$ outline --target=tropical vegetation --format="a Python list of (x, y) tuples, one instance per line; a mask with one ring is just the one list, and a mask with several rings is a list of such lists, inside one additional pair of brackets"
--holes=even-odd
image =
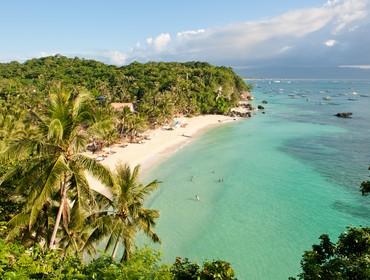
[[(134, 63), (121, 67), (106, 65), (97, 61), (57, 56), (28, 60), (24, 63), (13, 62), (0, 65), (0, 279), (227, 279), (236, 279), (234, 271), (229, 263), (221, 260), (207, 261), (200, 265), (185, 258), (178, 257), (172, 265), (162, 264), (159, 253), (147, 248), (137, 249), (134, 238), (140, 233), (152, 242), (160, 242), (155, 226), (159, 218), (159, 211), (146, 206), (145, 201), (160, 184), (157, 180), (144, 184), (139, 181), (140, 168), (119, 164), (115, 170), (110, 170), (87, 154), (86, 149), (92, 145), (94, 152), (97, 145), (109, 145), (121, 139), (132, 140), (145, 129), (167, 123), (178, 115), (194, 115), (208, 113), (227, 113), (239, 100), (241, 94), (251, 88), (229, 68), (213, 66), (199, 62), (177, 63)], [(311, 250), (305, 252), (301, 262), (302, 271), (297, 279), (370, 279), (370, 229), (365, 227), (355, 228), (351, 227), (334, 242), (325, 234), (320, 236), (320, 244), (313, 245)], [(360, 189), (364, 196), (370, 194), (370, 181), (362, 182)], [(135, 110), (125, 106), (117, 110), (111, 103), (131, 103)], [(104, 189), (92, 189), (91, 180), (99, 180)]]
[[(181, 270), (178, 262), (172, 266), (160, 264), (159, 254), (148, 249), (137, 250), (135, 243), (136, 234), (141, 233), (153, 242), (161, 242), (155, 230), (160, 211), (145, 206), (145, 199), (160, 186), (157, 179), (145, 185), (139, 181), (140, 168), (119, 164), (115, 170), (110, 170), (85, 152), (88, 146), (109, 145), (121, 139), (133, 139), (148, 127), (154, 127), (168, 122), (176, 115), (191, 115), (205, 113), (225, 113), (238, 102), (241, 92), (249, 88), (230, 68), (212, 66), (206, 63), (136, 63), (123, 67), (110, 66), (95, 61), (56, 56), (15, 63), (0, 64), (0, 235), (0, 279), (180, 279)], [(222, 261), (205, 262), (203, 269), (198, 268), (194, 275), (203, 279), (216, 279), (226, 275), (233, 277), (234, 273), (230, 265)], [(133, 104), (134, 110), (124, 106), (118, 110), (111, 106), (112, 102)], [(93, 179), (101, 182), (102, 189), (93, 189), (91, 183)]]
[(313, 245), (311, 250), (304, 253), (301, 263), (302, 268), (302, 272), (298, 277), (298, 279), (310, 280), (318, 279), (335, 280), (359, 280), (370, 279), (370, 227), (364, 228), (348, 228), (348, 230), (340, 235), (338, 241), (334, 244), (326, 233), (320, 236), (320, 244)]
[[(87, 263), (82, 262), (81, 259), (75, 256), (65, 256), (61, 263), (59, 253), (55, 251), (43, 251), (37, 246), (33, 247), (32, 250), (27, 249), (20, 245), (7, 243), (0, 239), (0, 278), (5, 280), (18, 279), (16, 280), (35, 279), (57, 280), (66, 279), (70, 279), (91, 280), (95, 279), (116, 280), (139, 280), (143, 279), (154, 280), (165, 280), (198, 279), (203, 280), (220, 279), (231, 280), (234, 273), (232, 269), (228, 263), (220, 261), (207, 261), (201, 266), (193, 262), (192, 265), (198, 267), (193, 271), (188, 271), (188, 260), (185, 262), (177, 260), (174, 264), (170, 265), (162, 263), (159, 253), (148, 248), (139, 249), (134, 252), (131, 258), (123, 263), (116, 261), (109, 256), (102, 256)], [(227, 274), (227, 278), (223, 277)]]

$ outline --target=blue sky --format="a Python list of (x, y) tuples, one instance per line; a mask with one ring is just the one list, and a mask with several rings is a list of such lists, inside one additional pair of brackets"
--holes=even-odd
[(0, 29), (0, 36), (6, 43), (0, 45), (2, 58), (18, 56), (36, 55), (41, 52), (50, 52), (58, 50), (66, 52), (84, 52), (88, 51), (118, 49), (124, 51), (146, 38), (164, 32), (176, 33), (185, 30), (189, 30), (220, 26), (236, 22), (259, 19), (279, 14), (289, 9), (318, 4), (323, 1), (303, 1), (299, 4), (295, 1), (289, 0), (284, 2), (267, 0), (255, 1), (215, 1), (207, 0), (173, 1), (169, 0), (149, 1), (99, 1), (95, 0), (75, 1), (47, 1), (43, 0), (31, 1), (8, 0), (0, 3), (1, 12), (0, 23), (3, 28)]
[(370, 42), (369, 0), (334, 0), (326, 1), (312, 0), (294, 1), (290, 0), (280, 1), (269, 0), (249, 1), (236, 0), (220, 1), (201, 0), (173, 1), (169, 0), (145, 1), (83, 1), (48, 1), (44, 0), (32, 1), (1, 1), (0, 61), (20, 60), (58, 53), (70, 56), (93, 58), (114, 64), (125, 64), (135, 60), (143, 61), (154, 60), (200, 60), (241, 67), (251, 67), (271, 65), (301, 66), (348, 66), (366, 69), (370, 64), (370, 55), (368, 49)]

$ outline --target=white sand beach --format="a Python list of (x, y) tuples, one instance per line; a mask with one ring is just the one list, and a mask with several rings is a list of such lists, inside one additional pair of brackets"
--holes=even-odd
[[(126, 163), (133, 167), (140, 164), (144, 172), (154, 165), (162, 161), (177, 151), (185, 145), (192, 141), (195, 137), (208, 128), (237, 120), (236, 118), (220, 115), (203, 115), (190, 118), (183, 117), (181, 118), (175, 118), (182, 124), (186, 124), (186, 127), (177, 127), (172, 130), (168, 130), (161, 128), (150, 130), (143, 134), (147, 135), (150, 140), (144, 140), (142, 144), (131, 143), (124, 147), (119, 144), (111, 146), (110, 150), (112, 153), (101, 162), (113, 171), (118, 163)], [(88, 180), (93, 189), (102, 193), (110, 198), (110, 194), (102, 184), (95, 179), (89, 176)]]

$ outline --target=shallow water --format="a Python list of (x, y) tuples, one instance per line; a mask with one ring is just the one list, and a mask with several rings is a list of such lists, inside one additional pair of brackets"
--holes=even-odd
[[(181, 150), (165, 162), (150, 171), (145, 180), (156, 178), (162, 181), (160, 189), (151, 199), (150, 206), (160, 210), (161, 214), (157, 230), (163, 242), (160, 249), (166, 262), (173, 262), (176, 256), (183, 256), (198, 261), (221, 258), (231, 262), (239, 279), (286, 279), (297, 274), (302, 253), (315, 243), (320, 234), (327, 233), (336, 238), (348, 225), (370, 225), (370, 200), (360, 196), (359, 184), (368, 174), (367, 168), (370, 162), (370, 97), (363, 97), (358, 95), (370, 95), (370, 81), (344, 81), (302, 80), (274, 82), (260, 80), (251, 82), (255, 85), (256, 106), (262, 100), (267, 100), (266, 114), (257, 113), (254, 118), (212, 129)], [(333, 116), (336, 112), (351, 111), (355, 113), (352, 119), (340, 119)], [(327, 102), (322, 98), (327, 96), (332, 97)], [(197, 193), (201, 201), (194, 200)], [(347, 98), (357, 98), (351, 101)]]

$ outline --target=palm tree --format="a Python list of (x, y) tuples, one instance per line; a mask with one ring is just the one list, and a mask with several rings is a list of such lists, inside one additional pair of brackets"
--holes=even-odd
[(120, 113), (118, 114), (116, 122), (117, 128), (121, 137), (125, 134), (124, 133), (129, 131), (130, 127), (129, 128), (130, 120), (131, 118), (132, 120), (134, 113), (128, 107), (124, 107)]
[(112, 190), (113, 194), (112, 205), (112, 211), (108, 210), (111, 214), (112, 221), (106, 247), (106, 252), (113, 247), (112, 257), (115, 258), (120, 243), (123, 244), (124, 252), (120, 262), (125, 261), (129, 259), (133, 249), (135, 236), (137, 232), (141, 231), (154, 242), (161, 242), (158, 236), (153, 230), (156, 221), (159, 217), (159, 210), (145, 208), (144, 205), (145, 198), (153, 192), (159, 186), (159, 181), (155, 180), (146, 185), (138, 182), (140, 166), (136, 166), (133, 170), (127, 165), (118, 165), (116, 169), (115, 179), (116, 183)]
[(21, 135), (10, 140), (5, 151), (2, 153), (2, 157), (9, 157), (22, 159), (17, 162), (16, 166), (3, 177), (0, 184), (11, 183), (16, 177), (20, 178), (17, 183), (18, 193), (23, 195), (25, 199), (23, 211), (12, 219), (9, 224), (19, 231), (30, 231), (35, 230), (34, 226), (40, 222), (38, 219), (45, 210), (53, 207), (58, 209), (55, 220), (51, 222), (53, 229), (50, 236), (50, 231), (43, 237), (45, 242), (49, 242), (49, 248), (55, 248), (57, 235), (62, 223), (63, 228), (68, 232), (68, 226), (71, 220), (70, 211), (74, 208), (74, 219), (78, 218), (79, 214), (92, 209), (96, 203), (96, 194), (91, 190), (86, 176), (88, 171), (107, 186), (114, 186), (110, 171), (93, 159), (81, 154), (85, 149), (88, 139), (86, 129), (93, 121), (89, 105), (91, 95), (87, 92), (73, 92), (60, 89), (49, 95), (48, 109), (41, 115), (31, 112), (37, 134), (27, 138)]
[(131, 138), (131, 140), (134, 138), (137, 133), (142, 131), (146, 129), (147, 125), (146, 120), (143, 115), (139, 114), (140, 113), (133, 112), (128, 108), (126, 107), (125, 106), (119, 114), (116, 121), (116, 125), (121, 137), (123, 137), (125, 134)]

